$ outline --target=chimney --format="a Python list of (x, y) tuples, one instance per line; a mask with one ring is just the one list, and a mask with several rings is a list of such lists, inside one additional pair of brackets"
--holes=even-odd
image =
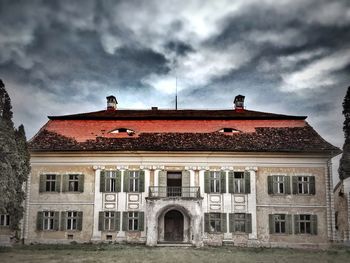
[(245, 96), (241, 95), (237, 95), (234, 100), (234, 108), (236, 112), (243, 112), (244, 110), (244, 102)]
[(107, 111), (115, 111), (117, 109), (117, 105), (118, 103), (115, 97), (113, 96), (108, 96), (107, 98), (106, 96), (107, 102)]

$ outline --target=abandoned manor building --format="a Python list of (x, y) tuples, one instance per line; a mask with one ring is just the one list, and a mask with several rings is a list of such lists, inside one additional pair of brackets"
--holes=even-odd
[(29, 142), (31, 157), (31, 173), (27, 185), (27, 195), (22, 226), (24, 243), (101, 242), (105, 241), (141, 243), (151, 246), (174, 244), (184, 244), (196, 246), (229, 244), (239, 246), (327, 246), (335, 237), (334, 201), (331, 168), (331, 159), (340, 153), (339, 149), (325, 141), (306, 121), (306, 116), (293, 116), (248, 110), (244, 104), (245, 96), (237, 95), (234, 100), (232, 109), (218, 110), (163, 109), (135, 110), (118, 109), (115, 96), (107, 96), (107, 108), (100, 111), (60, 116), (48, 116), (49, 120)]

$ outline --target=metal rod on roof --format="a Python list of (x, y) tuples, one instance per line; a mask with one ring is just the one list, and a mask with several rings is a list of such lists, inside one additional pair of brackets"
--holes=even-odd
[(175, 101), (175, 110), (177, 110), (177, 75), (176, 77), (176, 88)]

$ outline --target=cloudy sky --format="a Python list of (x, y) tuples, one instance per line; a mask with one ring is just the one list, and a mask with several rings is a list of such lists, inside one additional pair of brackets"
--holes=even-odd
[(309, 123), (328, 141), (339, 147), (343, 144), (341, 104), (350, 83), (350, 0), (249, 0), (205, 1), (201, 0), (115, 1), (30, 1), (0, 0), (0, 74), (12, 99), (15, 124), (24, 124), (30, 139), (47, 120), (47, 116), (98, 110), (105, 108), (105, 96), (113, 94), (117, 96), (120, 108), (149, 108), (154, 105), (163, 108), (174, 108), (175, 79), (177, 75), (179, 108), (231, 108), (234, 95), (245, 94), (247, 109), (297, 115), (307, 115)]

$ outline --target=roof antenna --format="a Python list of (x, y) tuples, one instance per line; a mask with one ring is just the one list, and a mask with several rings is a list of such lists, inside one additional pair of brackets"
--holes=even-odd
[(176, 88), (175, 101), (175, 110), (177, 110), (177, 75), (176, 77)]

